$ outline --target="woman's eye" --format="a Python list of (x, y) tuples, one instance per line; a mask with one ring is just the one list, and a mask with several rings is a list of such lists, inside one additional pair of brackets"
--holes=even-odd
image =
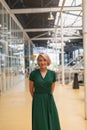
[(42, 60), (39, 60), (40, 63)]
[(43, 60), (46, 61), (46, 59)]
[(39, 59), (39, 62), (47, 62), (46, 59)]

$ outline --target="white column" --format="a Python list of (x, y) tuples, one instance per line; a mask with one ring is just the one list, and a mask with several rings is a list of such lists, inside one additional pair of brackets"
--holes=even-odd
[(63, 19), (62, 15), (62, 11), (61, 13), (61, 49), (62, 55), (61, 53), (62, 66), (62, 85), (66, 84), (65, 83), (64, 72), (64, 51), (63, 38), (63, 22), (62, 17)]
[(58, 45), (57, 40), (57, 34), (55, 34), (55, 45), (56, 43), (55, 48), (55, 54), (56, 66), (56, 70), (58, 67), (58, 63), (57, 50), (57, 43)]
[(82, 5), (83, 11), (83, 40), (84, 54), (84, 80), (85, 94), (85, 119), (87, 119), (87, 0), (83, 0), (82, 3), (83, 1)]

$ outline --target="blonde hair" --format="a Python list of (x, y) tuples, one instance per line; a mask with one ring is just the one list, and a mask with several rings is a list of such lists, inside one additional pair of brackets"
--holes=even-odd
[(39, 62), (39, 58), (40, 56), (44, 58), (47, 62), (48, 67), (51, 63), (51, 60), (49, 56), (47, 55), (49, 54), (44, 53), (40, 53), (37, 58), (37, 64)]

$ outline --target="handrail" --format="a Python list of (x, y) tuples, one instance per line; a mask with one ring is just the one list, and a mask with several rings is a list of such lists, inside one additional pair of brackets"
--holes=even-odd
[(84, 61), (84, 59), (81, 59), (78, 63), (71, 67), (74, 69), (79, 65), (81, 65)]

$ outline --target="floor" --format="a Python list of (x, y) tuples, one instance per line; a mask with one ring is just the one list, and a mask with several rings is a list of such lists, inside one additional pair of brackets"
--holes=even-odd
[[(0, 96), (0, 130), (31, 130), (31, 107), (32, 99), (28, 90), (28, 79), (21, 81), (21, 83), (18, 83), (17, 86), (14, 87), (9, 90), (9, 91), (5, 93)], [(84, 87), (82, 86), (81, 85), (79, 89), (74, 89), (72, 88), (72, 84), (70, 84), (67, 86), (62, 86), (57, 83), (56, 84), (55, 90), (54, 92), (54, 96), (55, 100), (58, 110), (61, 126), (61, 130), (87, 130), (87, 120), (85, 120), (84, 103)]]

